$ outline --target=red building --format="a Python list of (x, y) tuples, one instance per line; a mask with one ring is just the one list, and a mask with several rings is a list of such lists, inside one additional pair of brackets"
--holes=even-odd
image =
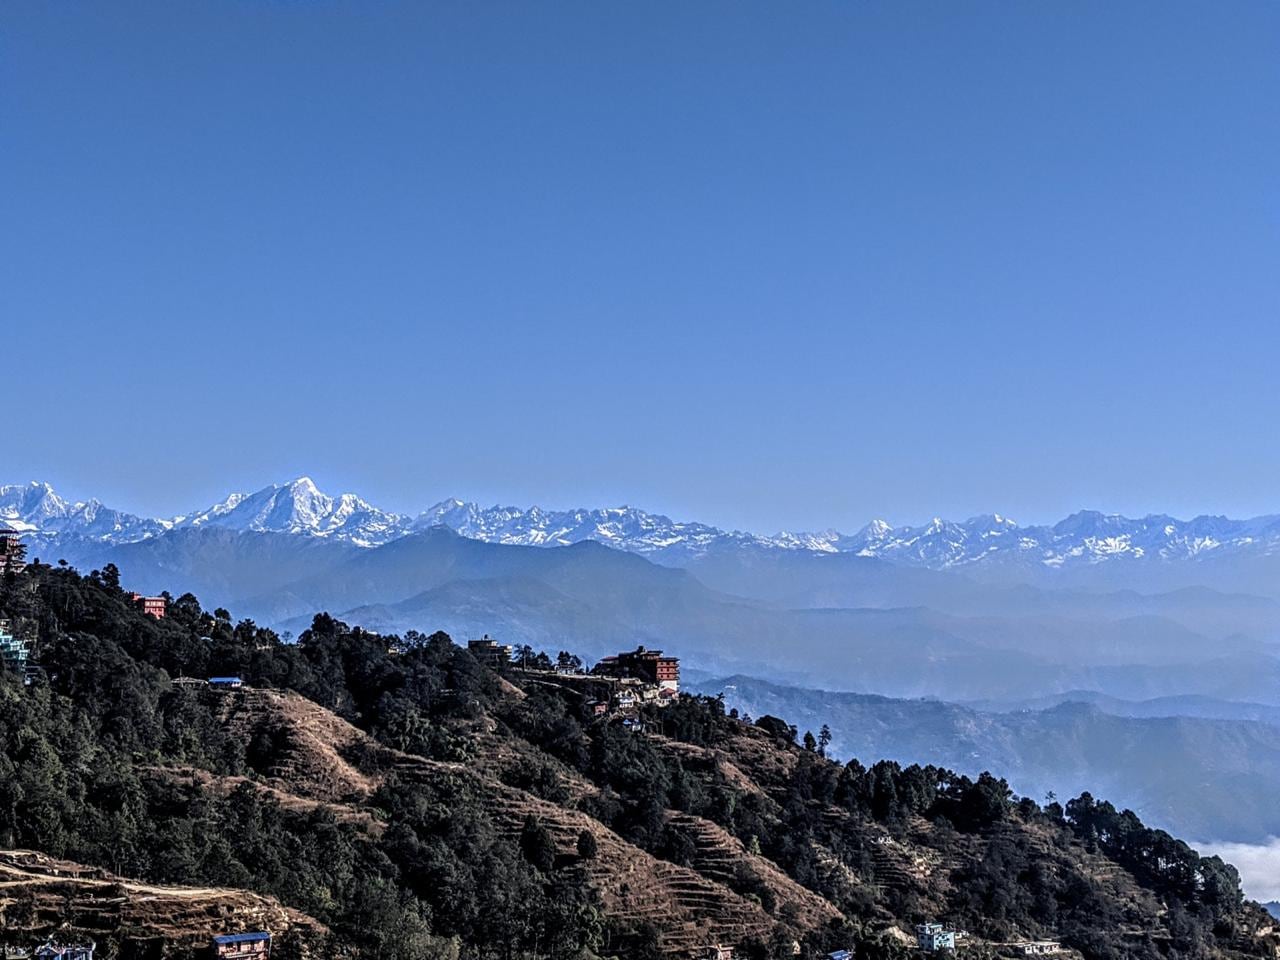
[(599, 675), (621, 678), (632, 678), (673, 692), (678, 691), (679, 673), (679, 659), (674, 657), (664, 656), (661, 650), (649, 650), (640, 645), (636, 650), (606, 657), (597, 664), (593, 672)]
[(133, 602), (143, 613), (156, 619), (162, 619), (166, 616), (167, 604), (164, 597), (147, 597), (134, 593), (132, 597)]

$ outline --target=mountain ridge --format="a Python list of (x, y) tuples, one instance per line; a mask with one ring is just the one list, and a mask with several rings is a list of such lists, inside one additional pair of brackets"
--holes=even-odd
[(268, 532), (342, 541), (365, 549), (441, 525), (467, 538), (498, 544), (546, 547), (593, 541), (679, 567), (726, 551), (854, 556), (886, 560), (902, 567), (949, 570), (1010, 564), (1047, 570), (1121, 562), (1204, 560), (1210, 558), (1280, 554), (1280, 514), (1239, 520), (1205, 514), (1185, 521), (1159, 513), (1135, 519), (1091, 510), (1080, 510), (1055, 524), (1022, 526), (997, 512), (953, 522), (937, 517), (925, 524), (895, 526), (875, 519), (855, 533), (782, 531), (772, 535), (724, 529), (696, 521), (679, 521), (632, 506), (555, 510), (496, 505), (488, 507), (454, 498), (443, 500), (414, 516), (385, 511), (355, 494), (328, 495), (305, 476), (284, 484), (272, 484), (253, 493), (235, 492), (209, 507), (170, 518), (145, 518), (110, 508), (96, 500), (68, 502), (45, 482), (0, 486), (0, 521), (41, 545), (77, 539), (110, 546), (132, 543), (184, 529), (216, 526), (238, 532)]

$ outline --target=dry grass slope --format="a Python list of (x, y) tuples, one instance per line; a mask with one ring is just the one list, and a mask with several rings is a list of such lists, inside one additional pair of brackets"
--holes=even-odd
[[(525, 753), (489, 733), (479, 734), (482, 762), (464, 765), (432, 760), (387, 749), (331, 712), (296, 694), (257, 690), (222, 694), (222, 718), (227, 727), (246, 739), (267, 730), (286, 747), (269, 771), (265, 786), (291, 802), (332, 803), (354, 815), (361, 800), (370, 797), (386, 774), (367, 772), (375, 767), (410, 783), (446, 776), (469, 778), (487, 797), (500, 829), (515, 839), (528, 815), (535, 815), (552, 833), (565, 867), (585, 872), (609, 913), (625, 920), (646, 922), (656, 927), (664, 953), (682, 954), (716, 942), (739, 942), (750, 937), (766, 937), (779, 922), (754, 899), (731, 890), (732, 863), (745, 862), (774, 895), (778, 904), (790, 904), (789, 920), (798, 932), (819, 926), (838, 916), (838, 911), (819, 896), (799, 886), (766, 859), (748, 854), (739, 842), (712, 823), (672, 812), (670, 817), (697, 835), (699, 855), (691, 867), (683, 867), (657, 858), (630, 843), (583, 812), (546, 801), (500, 781), (501, 772)], [(596, 838), (598, 850), (595, 859), (579, 863), (576, 852), (578, 835), (585, 830)], [(575, 775), (565, 781), (572, 795), (581, 797), (596, 788)], [(361, 756), (366, 770), (356, 765)], [(211, 781), (210, 788), (226, 789)]]
[(70, 930), (101, 940), (123, 933), (132, 941), (157, 940), (170, 951), (206, 947), (213, 935), (265, 928), (278, 937), (295, 935), (304, 943), (318, 944), (328, 931), (318, 922), (267, 897), (235, 889), (156, 886), (117, 877), (104, 870), (57, 859), (30, 850), (0, 851), (0, 916), (7, 941), (21, 944), (41, 938), (43, 932), (70, 919)]

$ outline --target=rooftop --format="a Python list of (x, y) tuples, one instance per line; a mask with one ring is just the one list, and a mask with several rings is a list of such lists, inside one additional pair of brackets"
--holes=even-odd
[(259, 931), (261, 932), (250, 932), (235, 934), (218, 935), (214, 937), (214, 943), (219, 945), (261, 941), (262, 940), (270, 940), (271, 936), (268, 932)]

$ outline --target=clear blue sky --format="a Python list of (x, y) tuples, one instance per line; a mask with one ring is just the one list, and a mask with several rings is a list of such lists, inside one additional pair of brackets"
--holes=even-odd
[(1086, 506), (1130, 512), (1280, 512), (1280, 3), (866, 3), (423, 3), (241, 0), (112, 4), (7, 0), (0, 9), (0, 339), (8, 381), (0, 481), (46, 478), (71, 493), (160, 514), (301, 473), (403, 510), (449, 495), (546, 507), (628, 502), (732, 526), (767, 530), (998, 512), (1035, 522)]

